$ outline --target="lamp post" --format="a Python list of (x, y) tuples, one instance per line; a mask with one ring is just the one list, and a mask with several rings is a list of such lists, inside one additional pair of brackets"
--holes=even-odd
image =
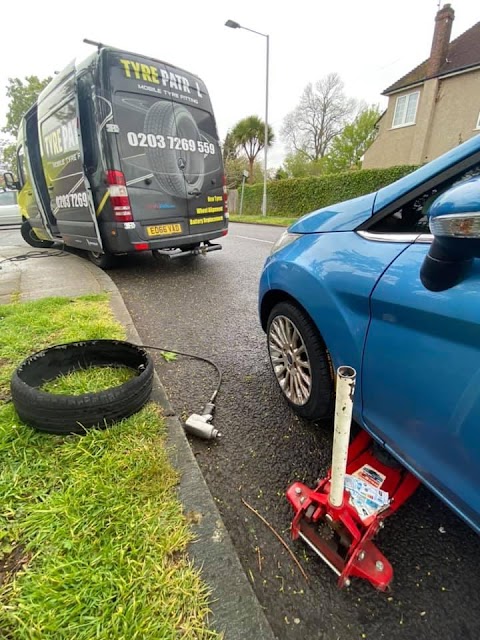
[(266, 80), (265, 103), (265, 131), (264, 135), (265, 139), (264, 142), (264, 182), (262, 206), (262, 215), (266, 217), (267, 207), (267, 160), (268, 138), (268, 99), (269, 77), (269, 35), (265, 34), (243, 26), (232, 20), (227, 20), (225, 26), (236, 29), (238, 28), (246, 30), (262, 36), (266, 38)]

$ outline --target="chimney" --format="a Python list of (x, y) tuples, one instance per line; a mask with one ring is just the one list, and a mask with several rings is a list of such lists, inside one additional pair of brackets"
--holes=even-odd
[(454, 20), (454, 11), (450, 4), (446, 4), (436, 13), (435, 26), (430, 56), (427, 68), (427, 77), (433, 77), (437, 75), (446, 60), (449, 46), (453, 20)]

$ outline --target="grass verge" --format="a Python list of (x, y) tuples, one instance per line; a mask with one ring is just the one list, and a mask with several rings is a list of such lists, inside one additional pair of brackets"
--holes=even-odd
[[(92, 430), (88, 435), (61, 437), (38, 433), (20, 422), (11, 403), (0, 404), (0, 629), (2, 638), (58, 640), (208, 638), (218, 637), (207, 628), (208, 593), (184, 553), (191, 534), (174, 493), (178, 478), (166, 455), (164, 422), (153, 402), (137, 414), (106, 430)], [(15, 366), (26, 356), (49, 345), (75, 340), (99, 338), (124, 338), (123, 330), (111, 317), (107, 296), (86, 296), (78, 299), (52, 298), (30, 303), (0, 306), (0, 393), (7, 394), (9, 378)], [(69, 382), (68, 392), (75, 393), (79, 386), (89, 388), (88, 370)]]
[(231, 222), (235, 222), (255, 224), (260, 224), (276, 226), (283, 226), (287, 227), (294, 223), (298, 218), (291, 217), (269, 216), (265, 216), (240, 215), (230, 214), (229, 219)]

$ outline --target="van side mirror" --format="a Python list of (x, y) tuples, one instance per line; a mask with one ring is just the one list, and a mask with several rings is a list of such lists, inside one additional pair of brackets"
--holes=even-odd
[(3, 175), (4, 181), (7, 188), (19, 191), (21, 188), (19, 181), (15, 181), (13, 174), (10, 172), (5, 172)]
[(466, 277), (475, 257), (480, 257), (480, 177), (476, 177), (459, 184), (442, 193), (432, 204), (429, 211), (429, 226), (434, 238), (428, 254), (421, 267), (420, 276), (422, 283), (428, 290), (435, 291), (447, 290), (460, 282)]

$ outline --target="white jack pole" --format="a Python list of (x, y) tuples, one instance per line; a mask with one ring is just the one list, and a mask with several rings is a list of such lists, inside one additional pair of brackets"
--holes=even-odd
[(343, 502), (345, 478), (351, 426), (353, 403), (353, 398), (355, 389), (356, 373), (354, 368), (347, 366), (340, 366), (337, 371), (337, 377), (334, 432), (332, 460), (332, 470), (329, 501), (332, 506), (338, 508), (342, 506)]

